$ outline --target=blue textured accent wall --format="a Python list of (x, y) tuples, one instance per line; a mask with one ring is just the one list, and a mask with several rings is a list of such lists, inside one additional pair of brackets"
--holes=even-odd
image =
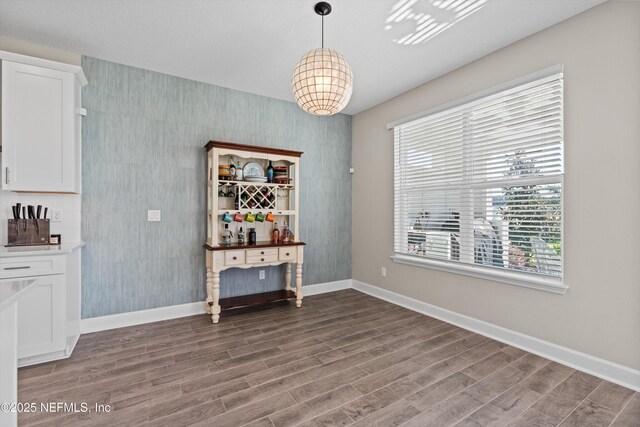
[[(306, 243), (303, 285), (351, 279), (351, 116), (343, 115), (320, 118), (303, 113), (296, 104), (83, 56), (81, 64), (90, 83), (83, 90), (83, 106), (88, 110), (83, 122), (82, 238), (86, 242), (82, 259), (82, 317), (86, 318), (200, 301), (205, 299), (204, 251), (202, 247), (206, 239), (206, 156), (204, 146), (211, 139), (304, 151), (301, 162), (300, 235)], [(267, 280), (258, 280), (258, 270), (228, 270), (221, 275), (221, 296), (226, 297), (276, 289), (283, 284), (283, 266), (267, 268)], [(147, 222), (147, 209), (161, 209), (162, 222)]]

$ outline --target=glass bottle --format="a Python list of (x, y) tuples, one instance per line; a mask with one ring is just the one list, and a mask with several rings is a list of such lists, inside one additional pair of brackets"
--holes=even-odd
[(249, 231), (249, 239), (248, 244), (256, 244), (257, 242), (257, 238), (255, 228), (250, 228)]
[(287, 224), (286, 220), (285, 220), (282, 227), (281, 233), (281, 242), (284, 243), (289, 243), (290, 241), (290, 231)]
[(274, 243), (278, 243), (280, 237), (279, 232), (278, 225), (277, 227), (277, 222), (274, 222), (274, 227), (272, 233), (272, 240)]
[(237, 162), (236, 173), (236, 181), (242, 181), (243, 179), (243, 170), (240, 161)]
[(272, 161), (269, 161), (269, 164), (267, 170), (267, 182), (269, 183), (273, 183), (274, 177), (274, 170), (272, 165)]
[(227, 244), (231, 243), (232, 235), (232, 233), (230, 229), (229, 228), (229, 224), (225, 224), (225, 228), (223, 233), (222, 236), (222, 242), (223, 244)]
[(245, 237), (242, 226), (241, 228), (240, 226), (238, 233), (237, 234), (238, 241), (238, 245), (243, 245), (245, 242)]

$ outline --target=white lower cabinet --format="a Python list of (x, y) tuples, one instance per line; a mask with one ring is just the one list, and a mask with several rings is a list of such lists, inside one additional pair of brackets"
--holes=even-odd
[(65, 274), (45, 276), (37, 277), (38, 283), (33, 290), (18, 302), (18, 358), (22, 359), (66, 350), (67, 342), (65, 323), (66, 319), (66, 293)]
[(25, 366), (65, 358), (70, 355), (80, 334), (80, 250), (76, 249), (68, 252), (52, 255), (14, 256), (0, 256), (0, 277), (8, 279), (15, 278), (37, 280), (36, 287), (17, 302), (17, 320), (18, 366)]

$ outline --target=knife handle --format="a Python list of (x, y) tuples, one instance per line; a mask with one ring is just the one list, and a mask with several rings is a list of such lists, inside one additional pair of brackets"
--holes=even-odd
[(17, 203), (16, 205), (17, 219), (20, 219), (21, 212), (22, 206), (21, 208), (21, 203)]
[(27, 217), (26, 210), (28, 209), (24, 206), (22, 206), (22, 219), (26, 219)]
[(44, 210), (43, 220), (44, 219), (48, 218), (47, 217), (48, 209), (48, 207), (45, 207)]
[(42, 211), (42, 205), (37, 205), (36, 215), (36, 219), (40, 219), (40, 218)]

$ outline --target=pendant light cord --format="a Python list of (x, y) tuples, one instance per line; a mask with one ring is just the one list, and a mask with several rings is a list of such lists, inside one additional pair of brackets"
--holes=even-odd
[(322, 29), (322, 38), (321, 47), (324, 48), (324, 15), (321, 16), (322, 25), (321, 23)]

